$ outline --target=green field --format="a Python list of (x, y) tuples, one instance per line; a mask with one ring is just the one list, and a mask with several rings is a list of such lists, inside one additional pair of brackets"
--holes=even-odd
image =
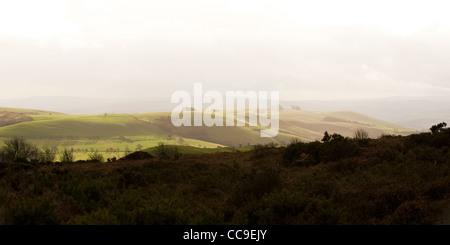
[(47, 146), (60, 152), (66, 148), (75, 152), (77, 160), (85, 160), (89, 153), (97, 151), (103, 153), (106, 158), (113, 157), (119, 158), (130, 152), (155, 147), (161, 142), (169, 145), (190, 146), (191, 151), (206, 152), (224, 151), (225, 147), (241, 147), (259, 144), (274, 143), (280, 145), (285, 145), (295, 138), (307, 142), (321, 139), (325, 131), (334, 132), (351, 137), (357, 129), (363, 129), (368, 132), (370, 137), (374, 138), (384, 135), (398, 134), (403, 135), (411, 134), (413, 130), (352, 112), (318, 112), (287, 110), (280, 110), (280, 127), (279, 134), (273, 138), (260, 138), (261, 127), (176, 127), (172, 125), (169, 112), (134, 114), (75, 115), (67, 115), (55, 112), (5, 108), (0, 108), (0, 120), (8, 118), (9, 125), (0, 127), (0, 140), (16, 137), (21, 137), (40, 147)]

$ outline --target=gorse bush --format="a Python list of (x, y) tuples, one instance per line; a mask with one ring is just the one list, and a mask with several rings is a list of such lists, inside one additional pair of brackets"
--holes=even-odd
[(447, 128), (433, 133), (428, 133), (414, 134), (409, 136), (404, 139), (406, 144), (408, 148), (411, 148), (422, 145), (431, 146), (435, 148), (441, 148), (446, 146), (450, 146), (450, 129)]
[(43, 163), (51, 163), (55, 161), (56, 157), (55, 153), (53, 152), (51, 148), (47, 147), (44, 147), (43, 149), (39, 151), (38, 156), (38, 162)]
[(16, 225), (51, 225), (56, 223), (56, 216), (54, 212), (54, 208), (49, 200), (41, 200), (42, 198), (35, 200), (28, 200), (24, 202), (14, 206), (8, 208), (8, 213), (6, 218), (7, 222)]
[(339, 134), (334, 134), (330, 135), (326, 131), (322, 140), (323, 144), (317, 141), (309, 143), (294, 142), (285, 149), (283, 156), (283, 164), (289, 164), (293, 163), (310, 166), (318, 164), (321, 162), (328, 162), (337, 161), (344, 158), (355, 156), (359, 153), (360, 148), (356, 141), (352, 139), (344, 137)]
[(89, 161), (102, 163), (105, 162), (104, 156), (100, 153), (96, 152), (89, 154)]
[(272, 143), (268, 143), (264, 145), (262, 144), (258, 144), (253, 146), (253, 149), (257, 151), (259, 150), (272, 149), (279, 147), (279, 145), (277, 143), (271, 142)]
[(63, 151), (61, 156), (60, 157), (60, 161), (64, 163), (71, 163), (75, 161), (75, 157), (73, 153), (69, 150), (65, 148)]
[(181, 155), (181, 154), (178, 149), (178, 147), (164, 144), (165, 143), (160, 142), (156, 148), (156, 156), (160, 159), (171, 159), (178, 160)]
[(327, 162), (332, 161), (336, 161), (340, 160), (344, 158), (355, 156), (359, 153), (359, 147), (357, 143), (353, 140), (348, 138), (339, 138), (339, 140), (332, 140), (323, 144), (321, 148), (322, 152), (320, 154), (320, 160)]
[(15, 137), (10, 139), (5, 140), (4, 145), (1, 149), (2, 155), (2, 161), (19, 162), (29, 162), (36, 159), (38, 155), (38, 148), (27, 142), (21, 138)]

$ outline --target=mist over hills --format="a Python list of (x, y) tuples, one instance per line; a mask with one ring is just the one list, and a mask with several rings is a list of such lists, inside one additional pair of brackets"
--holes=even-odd
[[(280, 110), (278, 134), (274, 138), (260, 137), (260, 131), (266, 127), (258, 126), (236, 127), (222, 127), (216, 126), (190, 127), (186, 126), (174, 127), (171, 121), (171, 112), (129, 113), (105, 113), (94, 115), (75, 115), (61, 114), (49, 111), (40, 111), (6, 108), (0, 108), (0, 121), (9, 121), (0, 130), (0, 138), (19, 137), (37, 141), (42, 145), (63, 146), (76, 146), (75, 149), (83, 149), (95, 143), (100, 149), (123, 148), (128, 143), (135, 145), (139, 144), (143, 147), (151, 147), (162, 141), (172, 144), (183, 145), (193, 145), (201, 147), (234, 146), (246, 146), (260, 144), (275, 143), (283, 146), (295, 138), (305, 142), (321, 140), (325, 131), (332, 133), (338, 133), (347, 137), (353, 137), (356, 130), (361, 129), (366, 131), (371, 138), (377, 138), (383, 135), (406, 135), (414, 133), (413, 129), (381, 120), (351, 111), (330, 111), (326, 112), (285, 109)], [(200, 112), (190, 112), (194, 114)]]
[(55, 111), (67, 114), (91, 114), (89, 115), (108, 113), (137, 113), (154, 112), (171, 111), (173, 107), (170, 103), (170, 100), (157, 99), (129, 98), (104, 98), (82, 97), (50, 96), (41, 96), (39, 97), (33, 97), (18, 99), (6, 99), (0, 100), (0, 107), (18, 108), (22, 108), (42, 110)]
[(418, 130), (423, 130), (428, 131), (429, 127), (443, 121), (449, 121), (450, 117), (450, 99), (445, 97), (425, 97), (421, 98), (407, 97), (391, 97), (393, 98), (359, 100), (337, 101), (292, 101), (282, 103), (287, 105), (292, 104), (300, 106), (304, 110), (320, 111), (329, 110), (333, 111), (346, 110), (350, 110), (393, 123)]
[[(393, 97), (388, 98), (357, 100), (308, 100), (286, 101), (281, 98), (280, 105), (286, 109), (290, 109), (294, 106), (298, 106), (301, 110), (312, 111), (339, 111), (348, 110), (356, 112), (372, 117), (418, 130), (427, 130), (432, 125), (450, 119), (450, 99), (443, 97), (424, 97), (420, 98), (408, 97)], [(67, 114), (86, 114), (121, 113), (134, 113), (167, 112), (172, 111), (176, 104), (170, 103), (170, 98), (104, 98), (82, 97), (69, 97), (62, 96), (58, 97), (34, 97), (19, 99), (6, 99), (0, 100), (0, 107), (21, 108), (55, 111)]]

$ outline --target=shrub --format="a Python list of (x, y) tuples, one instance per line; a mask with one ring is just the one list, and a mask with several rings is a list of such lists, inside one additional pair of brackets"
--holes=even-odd
[(38, 162), (43, 163), (50, 163), (54, 162), (55, 158), (56, 158), (55, 154), (52, 150), (52, 149), (48, 147), (44, 147), (40, 152), (39, 150), (38, 158)]
[(154, 157), (150, 154), (146, 152), (142, 151), (136, 151), (136, 152), (129, 154), (123, 157), (122, 159), (127, 160), (137, 160), (153, 158)]
[(431, 141), (431, 144), (433, 147), (440, 148), (450, 145), (450, 131), (449, 129), (445, 129), (438, 134), (433, 134), (433, 137)]
[(108, 157), (107, 162), (111, 163), (117, 161), (117, 158), (115, 157), (111, 158), (109, 158)]
[(438, 133), (444, 130), (444, 129), (447, 125), (447, 123), (443, 122), (436, 125), (433, 125), (430, 129), (430, 130), (432, 133), (433, 134)]
[(30, 161), (35, 159), (38, 154), (38, 149), (34, 146), (31, 144), (27, 143), (24, 139), (16, 137), (9, 139), (4, 142), (5, 145), (2, 148), (2, 160), (4, 161), (19, 162), (30, 162)]
[(318, 142), (302, 143), (292, 144), (287, 147), (284, 152), (283, 157), (283, 163), (290, 163), (295, 160), (296, 163), (300, 163), (303, 165), (315, 165), (321, 162), (325, 162), (336, 161), (340, 160), (344, 158), (356, 156), (359, 152), (359, 147), (357, 143), (349, 138), (345, 138), (338, 134), (334, 134), (323, 143)]
[(264, 145), (262, 144), (258, 144), (253, 146), (253, 149), (256, 151), (264, 150), (269, 149), (273, 149), (278, 148), (279, 145), (277, 143), (273, 142), (269, 143), (268, 143)]
[(61, 156), (60, 157), (60, 161), (64, 163), (71, 163), (75, 161), (75, 157), (73, 153), (74, 152), (72, 152), (66, 148), (65, 148)]
[(345, 138), (341, 136), (340, 137), (338, 136), (330, 141), (323, 144), (322, 151), (320, 154), (320, 159), (326, 162), (331, 161), (336, 161), (340, 160), (344, 158), (356, 156), (359, 152), (359, 147), (357, 143), (352, 140)]
[(331, 135), (331, 141), (341, 141), (347, 138), (344, 137), (340, 134), (335, 133)]
[(92, 212), (84, 215), (82, 216), (77, 216), (69, 220), (66, 224), (67, 225), (120, 225), (120, 223), (115, 215), (114, 215), (109, 211), (106, 209), (99, 209), (97, 210)]
[(406, 138), (405, 143), (407, 147), (408, 148), (412, 148), (421, 145), (431, 146), (437, 148), (441, 148), (450, 144), (450, 129), (448, 128), (442, 128), (443, 125), (437, 126), (435, 125), (431, 128), (435, 127), (436, 128), (432, 129), (432, 133), (427, 133), (413, 134), (407, 137)]
[(318, 225), (336, 225), (341, 223), (345, 223), (344, 219), (336, 206), (330, 201), (307, 196), (299, 192), (295, 192), (284, 189), (282, 191), (266, 195), (261, 202), (262, 206), (258, 211), (258, 224), (265, 225), (271, 224), (290, 225), (309, 225), (313, 224)]
[(387, 219), (388, 224), (401, 225), (429, 225), (433, 224), (432, 220), (434, 215), (432, 205), (423, 200), (414, 200), (405, 202), (396, 209), (392, 216)]
[(277, 143), (273, 142), (269, 143), (268, 142), (265, 146), (265, 147), (270, 149), (271, 148), (278, 148), (279, 145)]
[(359, 140), (365, 140), (369, 138), (369, 136), (367, 132), (365, 130), (361, 129), (357, 129), (355, 133), (354, 134), (354, 139)]
[(331, 140), (331, 136), (329, 135), (327, 131), (325, 131), (324, 135), (321, 141), (323, 142), (327, 142)]
[(263, 169), (259, 170), (254, 169), (251, 174), (244, 174), (243, 178), (235, 188), (229, 200), (228, 200), (232, 205), (237, 206), (241, 206), (249, 202), (254, 199), (260, 199), (265, 193), (269, 193), (280, 186), (282, 181), (279, 171), (275, 169)]
[(181, 155), (178, 150), (178, 147), (174, 146), (166, 145), (165, 144), (160, 142), (156, 148), (156, 154), (159, 159), (171, 159), (178, 160)]
[(253, 146), (253, 150), (257, 151), (264, 150), (265, 149), (264, 145), (260, 144), (257, 144)]
[(296, 159), (296, 163), (300, 163), (303, 165), (314, 165), (320, 163), (320, 156), (322, 153), (323, 144), (317, 141), (309, 143), (295, 143), (291, 144), (284, 150), (283, 157), (283, 163), (288, 165)]
[(95, 152), (90, 154), (89, 155), (89, 160), (93, 162), (97, 162), (102, 163), (105, 161), (104, 157), (101, 153)]
[(441, 200), (447, 198), (450, 194), (450, 184), (449, 179), (448, 177), (444, 177), (436, 180), (427, 184), (424, 188), (424, 192), (425, 196), (429, 198), (431, 200)]
[(21, 201), (15, 202), (9, 206), (8, 214), (6, 218), (7, 222), (12, 225), (54, 225), (58, 222), (54, 211), (54, 207), (50, 200), (41, 198), (37, 199), (28, 199)]

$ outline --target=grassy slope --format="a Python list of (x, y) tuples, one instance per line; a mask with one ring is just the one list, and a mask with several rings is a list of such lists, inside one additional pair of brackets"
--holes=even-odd
[(33, 119), (30, 115), (61, 115), (61, 113), (57, 113), (48, 111), (34, 110), (24, 109), (6, 108), (0, 107), (0, 127), (2, 127), (21, 123), (26, 122), (33, 121)]
[(281, 121), (281, 129), (301, 135), (310, 140), (320, 140), (325, 130), (331, 133), (335, 132), (352, 138), (354, 132), (358, 129), (363, 129), (368, 132), (370, 137), (375, 138), (385, 134), (395, 134), (406, 135), (414, 132), (414, 130), (373, 118), (357, 113), (348, 111), (330, 112), (289, 111), (281, 111), (280, 115)]
[[(127, 148), (133, 152), (141, 144), (144, 149), (156, 146), (160, 142), (176, 145), (187, 145), (202, 148), (216, 148), (220, 146), (233, 146), (237, 147), (258, 144), (274, 143), (283, 144), (289, 143), (293, 138), (298, 138), (304, 141), (320, 140), (324, 131), (334, 132), (351, 137), (356, 130), (361, 128), (369, 132), (371, 137), (377, 137), (383, 134), (409, 134), (412, 130), (352, 112), (317, 112), (284, 110), (280, 111), (280, 128), (278, 136), (273, 138), (260, 138), (260, 127), (174, 127), (171, 122), (169, 112), (136, 114), (81, 115), (67, 115), (42, 111), (9, 109), (15, 112), (22, 111), (32, 118), (32, 121), (24, 122), (0, 128), (0, 138), (9, 138), (15, 136), (24, 137), (39, 146), (55, 146), (61, 149), (66, 148), (97, 150), (103, 152), (110, 148), (118, 149), (123, 152)], [(85, 158), (87, 154), (80, 154), (80, 159)]]
[(0, 129), (0, 135), (8, 137), (19, 135), (29, 138), (56, 137), (66, 137), (71, 136), (85, 138), (96, 136), (104, 138), (109, 137), (124, 136), (143, 135), (153, 132), (151, 125), (142, 121), (126, 115), (119, 115), (101, 116), (66, 116), (68, 115), (50, 117), (48, 116), (43, 117), (39, 116), (34, 116), (34, 121), (9, 126)]
[[(168, 138), (169, 133), (162, 130), (159, 126), (131, 115), (125, 114), (105, 115), (47, 115), (32, 115), (33, 121), (25, 122), (0, 128), (0, 138), (7, 138), (18, 136), (26, 138), (33, 144), (40, 146), (58, 147), (60, 151), (64, 148), (79, 150), (97, 150), (104, 153), (111, 148), (118, 149), (118, 153), (109, 153), (105, 155), (108, 157), (122, 157), (126, 150), (133, 151), (140, 145), (144, 148), (154, 147), (160, 142), (176, 145), (180, 143), (180, 137), (175, 136)], [(181, 143), (201, 147), (216, 148), (223, 145), (190, 138), (183, 137)], [(77, 160), (87, 159), (89, 153), (85, 152), (80, 152), (76, 154)]]

